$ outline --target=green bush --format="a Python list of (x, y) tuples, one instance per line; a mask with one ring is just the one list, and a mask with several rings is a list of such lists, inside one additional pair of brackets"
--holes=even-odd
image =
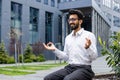
[(8, 57), (7, 62), (9, 64), (15, 63), (14, 57)]
[(43, 55), (41, 53), (38, 57), (37, 55), (37, 61), (40, 62), (45, 61), (45, 59)]
[(22, 63), (22, 54), (19, 54), (19, 62)]
[(34, 62), (30, 59), (25, 59), (24, 61), (25, 63), (29, 63)]
[(7, 62), (8, 56), (4, 54), (1, 54), (0, 57), (0, 64), (6, 64)]
[(32, 47), (28, 44), (24, 52), (24, 62), (28, 62), (26, 61), (31, 62), (36, 62), (37, 61), (36, 57), (33, 53), (32, 51)]
[[(26, 46), (26, 48), (23, 55), (23, 60), (25, 63), (34, 62), (40, 62), (45, 61), (45, 59), (43, 55), (41, 54), (37, 56), (33, 53), (32, 48), (29, 44)], [(19, 61), (22, 62), (22, 55), (20, 53), (19, 57)]]
[(5, 49), (5, 45), (3, 41), (0, 43), (0, 64), (6, 64), (8, 59), (8, 55)]
[(112, 36), (111, 37), (111, 43), (107, 48), (106, 43), (107, 42), (103, 41), (102, 40), (99, 36), (99, 41), (102, 47), (101, 53), (103, 54), (101, 55), (107, 55), (106, 59), (107, 63), (107, 65), (110, 65), (108, 66), (113, 68), (111, 69), (116, 73), (119, 78), (120, 76), (120, 33), (117, 33)]
[(37, 60), (36, 55), (32, 54), (31, 53), (30, 58), (33, 62), (37, 62)]

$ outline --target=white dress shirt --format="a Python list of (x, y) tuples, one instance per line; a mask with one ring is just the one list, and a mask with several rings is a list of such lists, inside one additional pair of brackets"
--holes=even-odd
[[(90, 32), (85, 30), (82, 28), (76, 33), (76, 34), (75, 36), (73, 31), (72, 30), (71, 34), (70, 34), (66, 37), (65, 42), (64, 51), (62, 51), (58, 49), (57, 49), (54, 51), (53, 51), (56, 55), (58, 57), (61, 59), (63, 59), (69, 63), (67, 64), (78, 64), (87, 65), (91, 65), (91, 62), (96, 59), (97, 55), (98, 57), (96, 46), (96, 39), (93, 33)], [(85, 49), (86, 38), (90, 39), (91, 40), (91, 44), (89, 48), (87, 49)]]

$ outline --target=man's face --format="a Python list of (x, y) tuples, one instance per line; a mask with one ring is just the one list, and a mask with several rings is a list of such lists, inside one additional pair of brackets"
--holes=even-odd
[(79, 26), (79, 20), (77, 15), (75, 14), (71, 15), (70, 14), (68, 21), (70, 26), (72, 30), (76, 30)]

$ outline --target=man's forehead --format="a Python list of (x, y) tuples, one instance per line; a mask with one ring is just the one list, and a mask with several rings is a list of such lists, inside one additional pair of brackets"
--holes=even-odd
[(78, 15), (76, 14), (72, 14), (68, 17), (78, 17)]

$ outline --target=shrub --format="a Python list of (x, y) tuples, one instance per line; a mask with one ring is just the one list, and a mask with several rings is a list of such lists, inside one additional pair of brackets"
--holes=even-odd
[(30, 59), (34, 62), (38, 61), (37, 60), (36, 56), (33, 54), (31, 54)]
[(24, 61), (25, 63), (29, 63), (34, 62), (30, 59), (25, 59)]
[(14, 57), (8, 57), (7, 63), (10, 64), (15, 63)]
[(117, 77), (120, 77), (120, 33), (118, 33), (114, 34), (114, 35), (110, 37), (111, 41), (111, 43), (107, 48), (106, 43), (107, 42), (103, 41), (102, 40), (99, 36), (99, 41), (102, 47), (101, 53), (103, 54), (101, 55), (107, 55), (106, 59), (107, 63), (107, 65), (110, 65), (108, 66), (113, 68), (112, 69), (117, 75)]
[(22, 60), (22, 54), (19, 54), (19, 61), (21, 64)]
[(24, 52), (24, 62), (28, 62), (26, 61), (31, 62), (36, 62), (36, 57), (33, 53), (32, 51), (32, 47), (28, 44)]
[(37, 61), (40, 62), (45, 61), (45, 59), (43, 55), (41, 54), (37, 57)]
[(0, 53), (1, 54), (0, 57), (0, 64), (6, 64), (8, 59), (8, 56), (4, 54), (2, 54)]
[(0, 44), (0, 64), (1, 64), (5, 63), (3, 64), (7, 63), (8, 57), (8, 55), (5, 49), (5, 46), (3, 40)]

